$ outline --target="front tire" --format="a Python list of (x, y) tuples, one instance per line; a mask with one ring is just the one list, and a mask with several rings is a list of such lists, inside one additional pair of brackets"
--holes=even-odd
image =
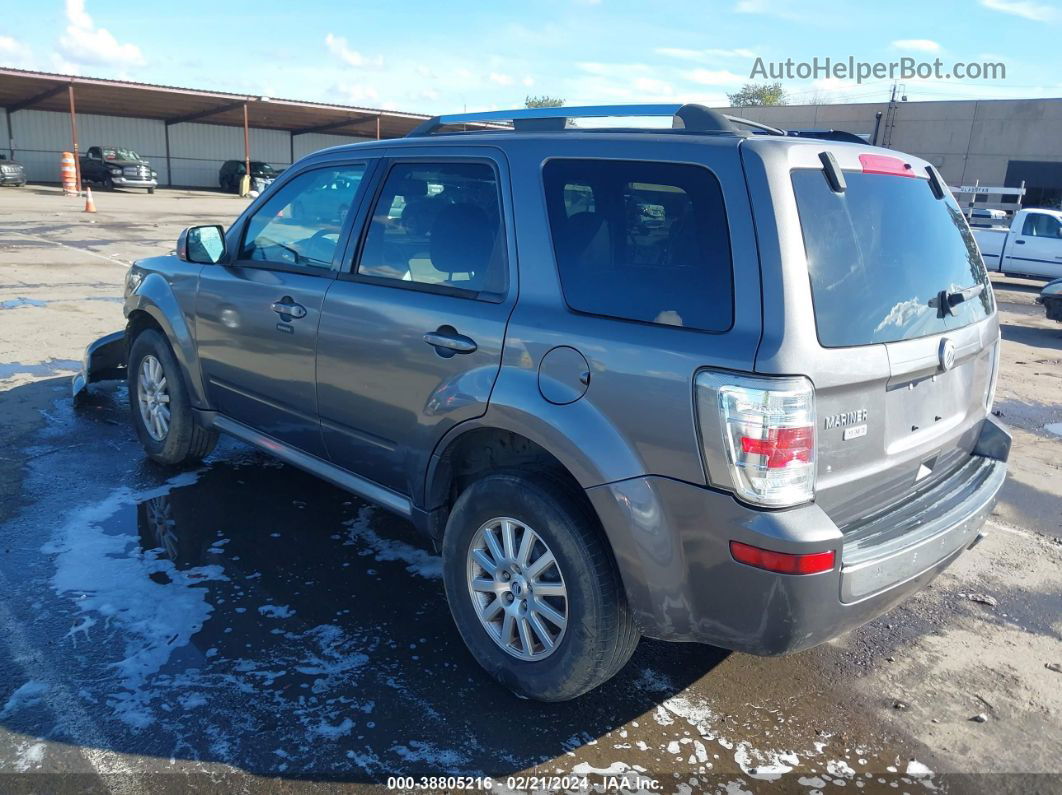
[(153, 195), (155, 192), (155, 188), (149, 188), (148, 187), (147, 192), (149, 195)]
[(165, 337), (158, 330), (148, 329), (138, 334), (131, 346), (128, 365), (128, 388), (132, 421), (140, 441), (149, 457), (160, 464), (175, 466), (198, 462), (213, 449), (217, 440), (217, 432), (200, 427), (194, 416), (179, 365)]
[(475, 659), (491, 676), (518, 695), (546, 702), (570, 700), (606, 682), (626, 664), (638, 643), (639, 633), (627, 604), (615, 562), (589, 507), (562, 482), (544, 475), (530, 476), (515, 472), (499, 472), (475, 482), (460, 495), (449, 518), (443, 541), (444, 581), (450, 609), (463, 640)]

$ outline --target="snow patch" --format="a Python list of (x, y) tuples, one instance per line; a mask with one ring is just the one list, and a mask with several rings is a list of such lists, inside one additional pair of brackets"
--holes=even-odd
[(442, 558), (432, 554), (425, 550), (400, 541), (381, 537), (370, 528), (371, 520), (376, 510), (370, 506), (365, 506), (358, 510), (357, 517), (344, 523), (347, 530), (347, 539), (345, 546), (353, 545), (366, 547), (377, 561), (394, 561), (406, 563), (406, 571), (428, 579), (442, 579)]
[(258, 612), (262, 615), (268, 617), (282, 619), (292, 617), (295, 613), (288, 605), (280, 605), (266, 604), (258, 607)]
[(9, 717), (21, 708), (35, 705), (41, 701), (44, 693), (48, 691), (48, 685), (42, 681), (30, 680), (15, 690), (9, 698), (0, 713), (0, 719), (4, 719)]
[[(137, 535), (107, 532), (101, 525), (120, 510), (168, 493), (172, 489), (194, 483), (198, 476), (194, 472), (177, 475), (158, 488), (141, 492), (120, 488), (102, 501), (72, 511), (41, 552), (54, 556), (55, 571), (50, 582), (57, 595), (68, 598), (82, 616), (74, 631), (88, 639), (92, 635), (117, 634), (124, 643), (123, 657), (109, 666), (116, 671), (122, 688), (109, 696), (109, 704), (119, 719), (139, 730), (155, 721), (150, 706), (153, 695), (145, 683), (166, 664), (174, 650), (187, 645), (213, 612), (205, 583), (227, 579), (220, 566), (212, 565), (178, 570), (171, 561), (158, 557), (157, 551), (142, 552)], [(102, 624), (102, 632), (92, 632), (97, 623)], [(101, 643), (101, 637), (92, 637), (93, 643)], [(165, 575), (152, 580), (151, 575)]]

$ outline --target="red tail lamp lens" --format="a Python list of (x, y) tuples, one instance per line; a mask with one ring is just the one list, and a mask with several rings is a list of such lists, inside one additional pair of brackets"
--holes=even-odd
[(912, 177), (916, 176), (912, 166), (898, 158), (884, 155), (868, 154), (860, 154), (859, 158), (863, 173)]
[(730, 540), (730, 550), (734, 559), (741, 563), (773, 572), (787, 574), (813, 574), (833, 570), (835, 562), (835, 551), (829, 551), (806, 554), (792, 554), (776, 552)]
[(740, 441), (743, 453), (760, 455), (766, 457), (766, 468), (771, 469), (783, 468), (792, 462), (807, 463), (812, 462), (814, 443), (814, 429), (810, 426), (790, 428), (771, 428), (767, 433), (767, 438), (761, 439), (742, 436)]

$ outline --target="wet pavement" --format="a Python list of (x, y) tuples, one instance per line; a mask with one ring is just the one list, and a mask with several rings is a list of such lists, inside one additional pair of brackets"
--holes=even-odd
[[(55, 322), (68, 296), (26, 287), (20, 293), (35, 302), (0, 311), (0, 345), (11, 349), (0, 368), (0, 791), (290, 791), (308, 786), (384, 789), (390, 777), (409, 776), (397, 788), (409, 790), (425, 775), (492, 776), (499, 791), (552, 789), (551, 784), (587, 785), (597, 791), (687, 792), (862, 791), (1058, 792), (1062, 739), (1060, 708), (1062, 613), (1059, 450), (1046, 426), (1059, 419), (1057, 401), (1035, 399), (1004, 369), (1000, 410), (1017, 416), (1017, 466), (992, 534), (925, 591), (885, 616), (829, 644), (787, 658), (757, 658), (703, 646), (643, 641), (628, 666), (611, 682), (571, 703), (544, 705), (517, 699), (482, 673), (467, 653), (450, 619), (442, 588), (439, 559), (408, 523), (234, 442), (224, 440), (199, 470), (167, 471), (145, 460), (129, 426), (124, 385), (100, 384), (77, 410), (69, 399), (69, 376), (78, 354), (60, 342), (4, 339), (6, 317), (34, 311)], [(1017, 290), (1009, 320), (1024, 336), (1007, 350), (1007, 364), (1054, 356), (1052, 329), (1025, 317), (1024, 293)], [(123, 270), (94, 258), (69, 280), (96, 296), (117, 289)], [(105, 331), (114, 307), (100, 301), (78, 306)], [(6, 249), (0, 228), (0, 263), (25, 260), (25, 247)], [(162, 237), (153, 224), (143, 224), (144, 236)], [(93, 251), (126, 256), (97, 242)], [(552, 782), (527, 776), (575, 777)]]
[[(26, 453), (57, 449), (57, 453), (29, 460), (21, 510), (4, 522), (1, 585), (6, 595), (5, 626), (18, 625), (21, 645), (41, 652), (27, 660), (14, 644), (0, 645), (0, 672), (11, 687), (0, 721), (8, 731), (54, 743), (84, 744), (83, 732), (63, 715), (63, 698), (77, 702), (108, 752), (154, 759), (147, 774), (175, 765), (210, 771), (216, 762), (256, 776), (381, 783), (389, 776), (455, 773), (504, 777), (522, 771), (570, 775), (593, 770), (632, 771), (673, 784), (731, 776), (735, 781), (768, 782), (798, 766), (813, 777), (834, 770), (841, 779), (907, 771), (909, 749), (890, 743), (853, 713), (846, 721), (863, 741), (838, 738), (833, 697), (805, 666), (779, 661), (794, 676), (786, 685), (750, 680), (747, 693), (734, 689), (734, 681), (693, 694), (686, 689), (728, 662), (726, 652), (708, 647), (644, 641), (626, 671), (605, 686), (572, 704), (545, 705), (518, 700), (483, 674), (467, 654), (451, 622), (442, 589), (440, 560), (410, 525), (307, 475), (233, 443), (224, 443), (200, 470), (173, 474), (143, 460), (126, 425), (125, 387), (105, 384), (76, 412), (59, 393), (66, 381), (54, 380), (50, 421)], [(11, 760), (14, 767), (31, 764), (37, 746), (31, 743)], [(91, 446), (66, 446), (88, 435)]]

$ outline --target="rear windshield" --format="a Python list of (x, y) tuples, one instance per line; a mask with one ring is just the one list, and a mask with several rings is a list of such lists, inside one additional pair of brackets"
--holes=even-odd
[[(820, 343), (827, 347), (844, 347), (904, 340), (945, 332), (980, 320), (992, 312), (992, 300), (986, 270), (960, 210), (950, 195), (938, 201), (924, 179), (845, 171), (846, 192), (834, 193), (820, 169), (804, 169), (791, 172), (804, 238)], [(981, 293), (951, 307), (952, 315), (940, 309), (940, 291), (954, 292), (983, 284)]]

